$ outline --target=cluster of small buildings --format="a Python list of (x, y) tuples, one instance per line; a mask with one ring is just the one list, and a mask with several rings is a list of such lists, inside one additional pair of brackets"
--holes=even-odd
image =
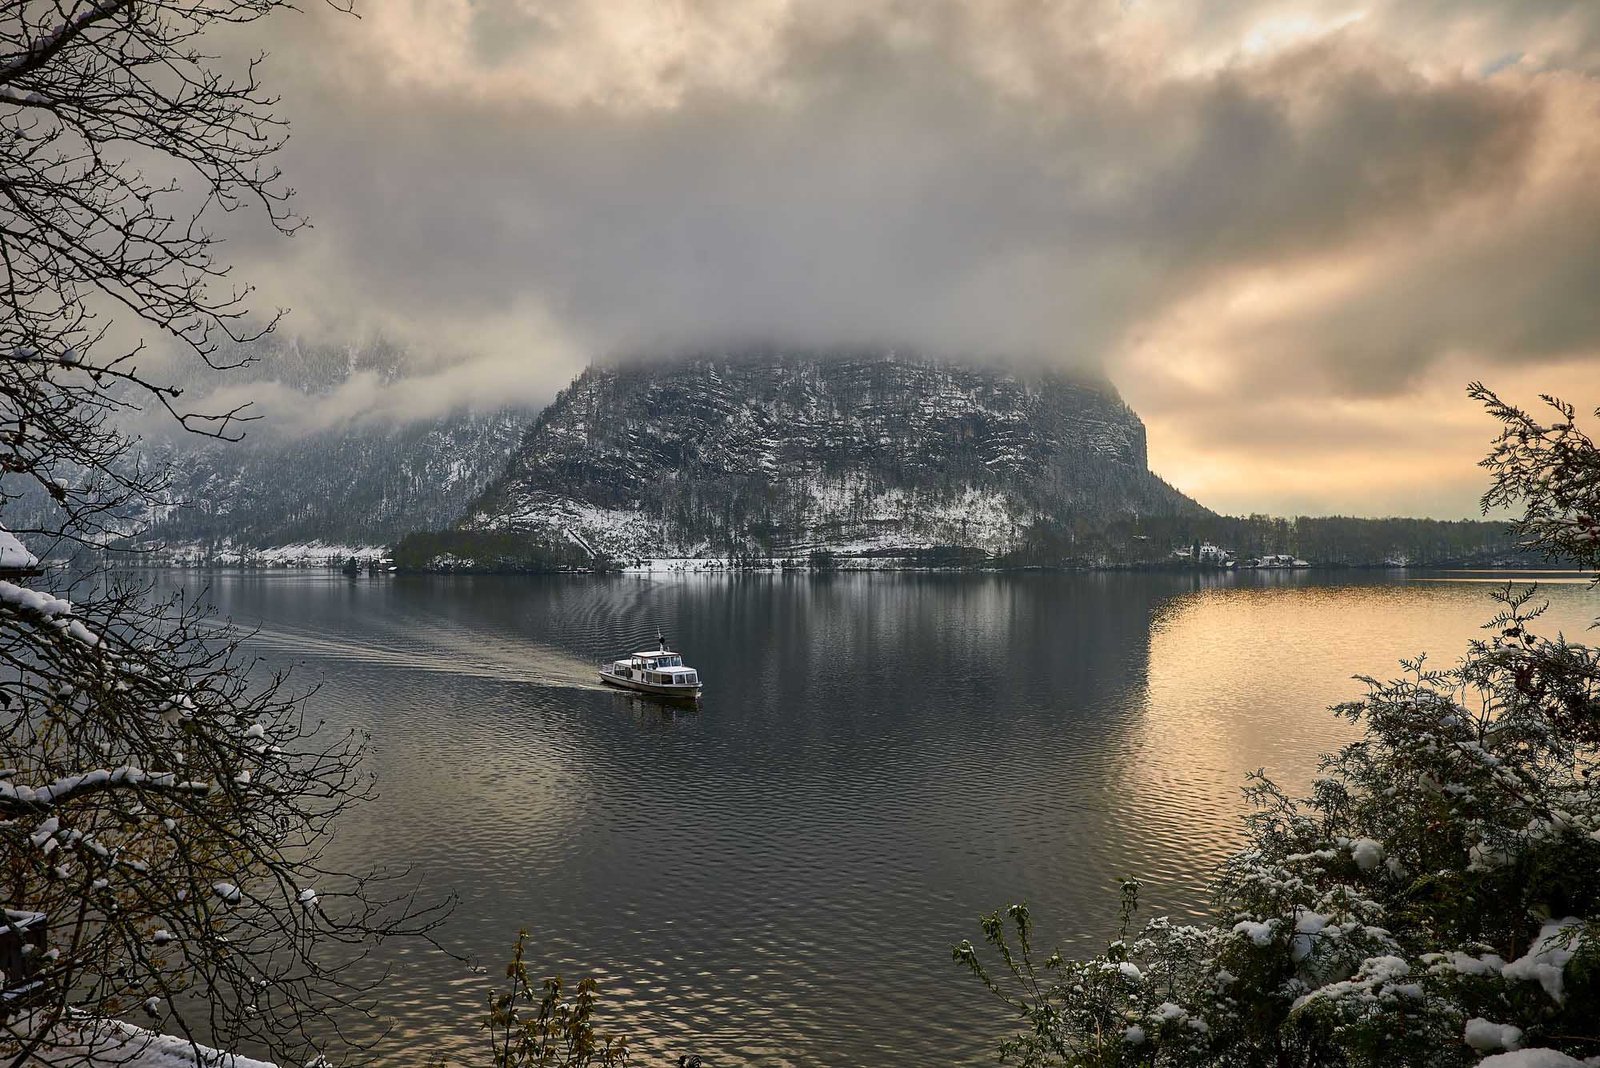
[(1267, 554), (1240, 560), (1234, 550), (1220, 547), (1208, 542), (1197, 542), (1192, 545), (1175, 548), (1172, 554), (1174, 559), (1201, 568), (1230, 569), (1297, 569), (1310, 567), (1309, 562), (1289, 554)]

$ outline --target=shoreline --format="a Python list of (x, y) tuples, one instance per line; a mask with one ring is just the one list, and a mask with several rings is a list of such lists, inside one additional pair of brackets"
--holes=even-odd
[[(351, 558), (358, 561), (354, 576), (411, 575), (513, 576), (520, 575), (683, 575), (884, 573), (901, 572), (967, 574), (1075, 573), (1117, 573), (1162, 574), (1219, 577), (1249, 575), (1281, 576), (1317, 572), (1419, 572), (1464, 571), (1514, 574), (1534, 572), (1569, 573), (1574, 569), (1560, 563), (1459, 560), (1423, 564), (1361, 563), (1313, 563), (1299, 567), (1227, 568), (1173, 566), (1162, 561), (1137, 563), (932, 563), (907, 557), (841, 558), (820, 567), (800, 558), (753, 562), (720, 558), (658, 558), (613, 566), (530, 568), (479, 566), (472, 562), (432, 568), (395, 567), (383, 548), (367, 547), (365, 551), (344, 556), (299, 557), (264, 553), (259, 556), (232, 554), (216, 559), (164, 558), (154, 555), (102, 558), (101, 562), (123, 569), (158, 571), (348, 571)], [(47, 561), (46, 566), (71, 566), (69, 561)]]

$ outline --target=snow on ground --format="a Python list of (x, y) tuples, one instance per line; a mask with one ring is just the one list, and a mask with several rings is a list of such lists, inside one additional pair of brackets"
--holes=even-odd
[[(997, 554), (1015, 548), (1032, 518), (1004, 493), (968, 487), (942, 492), (874, 488), (867, 480), (854, 475), (843, 478), (798, 478), (787, 484), (793, 539), (772, 546), (770, 568), (807, 566), (810, 551), (824, 550), (834, 555), (836, 567), (858, 569), (900, 569), (910, 565), (917, 552), (951, 546), (971, 546)], [(634, 509), (601, 507), (555, 494), (533, 493), (520, 500), (516, 511), (484, 522), (480, 529), (527, 531), (553, 543), (575, 545), (591, 556), (605, 556), (623, 562), (625, 571), (637, 573), (750, 570), (747, 560), (731, 560), (705, 542), (691, 543), (674, 535), (663, 518)], [(266, 549), (224, 543), (170, 543), (151, 549), (149, 563), (172, 566), (308, 567), (338, 565), (354, 557), (362, 562), (385, 557), (384, 547), (310, 541)]]
[[(953, 545), (977, 546), (998, 553), (1015, 547), (1026, 524), (1005, 493), (968, 486), (949, 494), (900, 489), (875, 490), (858, 475), (841, 479), (812, 481), (804, 487), (809, 497), (804, 522), (813, 545), (841, 555), (857, 555), (895, 550), (910, 551)], [(820, 536), (821, 529), (830, 529), (830, 536)]]
[(305, 542), (262, 548), (236, 545), (226, 541), (215, 545), (198, 543), (167, 543), (149, 547), (145, 557), (150, 563), (166, 566), (315, 567), (345, 564), (352, 556), (363, 563), (387, 558), (388, 550), (386, 546), (352, 545), (312, 540)]
[[(997, 554), (1016, 547), (1031, 519), (1004, 493), (967, 486), (947, 493), (875, 488), (865, 479), (853, 475), (842, 478), (802, 477), (784, 482), (777, 508), (794, 537), (771, 547), (773, 557), (805, 557), (814, 549), (826, 550), (838, 557), (908, 556), (922, 550), (951, 546), (972, 546)], [(633, 509), (600, 507), (555, 494), (533, 493), (521, 499), (515, 512), (489, 520), (483, 528), (520, 530), (538, 534), (552, 542), (573, 544), (632, 564), (630, 571), (724, 570), (734, 566), (703, 544), (686, 544), (661, 517)]]
[(493, 526), (541, 533), (554, 543), (569, 542), (611, 556), (622, 558), (679, 553), (682, 547), (668, 545), (662, 524), (641, 512), (629, 509), (605, 508), (566, 498), (540, 494), (523, 501), (520, 511), (497, 522)]
[[(640, 559), (621, 568), (622, 572), (628, 574), (658, 574), (692, 572), (721, 572), (735, 569), (735, 563), (724, 558), (668, 557)], [(779, 565), (775, 561), (770, 569), (777, 569)], [(740, 565), (737, 570), (751, 570)]]
[[(705, 574), (739, 572), (772, 572), (788, 570), (812, 570), (812, 564), (806, 553), (795, 556), (780, 556), (754, 562), (744, 559), (733, 560), (714, 556), (692, 557), (659, 557), (638, 559), (619, 568), (621, 574), (654, 575), (696, 573)], [(828, 566), (831, 571), (909, 571), (938, 569), (912, 555), (892, 555), (855, 556), (836, 556)]]
[[(110, 1020), (94, 1025), (77, 1025), (57, 1032), (60, 1037), (54, 1045), (46, 1044), (35, 1051), (31, 1064), (71, 1066), (75, 1068), (278, 1068), (270, 1063), (193, 1044), (183, 1038), (155, 1033), (121, 1021)], [(26, 1033), (27, 1025), (22, 1021), (21, 1032)]]

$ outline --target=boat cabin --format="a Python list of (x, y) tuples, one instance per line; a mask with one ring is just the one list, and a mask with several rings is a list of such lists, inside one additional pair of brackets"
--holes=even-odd
[(621, 679), (659, 686), (693, 687), (700, 685), (697, 671), (684, 665), (681, 655), (671, 651), (661, 650), (637, 653), (630, 657), (615, 661), (610, 673)]
[(643, 651), (600, 665), (599, 675), (602, 682), (627, 689), (666, 696), (698, 699), (702, 689), (698, 672), (684, 664), (681, 655), (667, 648), (666, 640), (658, 634), (658, 649)]

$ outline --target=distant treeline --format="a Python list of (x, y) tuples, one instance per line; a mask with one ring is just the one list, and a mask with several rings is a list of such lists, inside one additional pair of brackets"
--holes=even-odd
[[(1505, 522), (1488, 521), (1342, 517), (1200, 516), (1135, 517), (1111, 522), (1040, 522), (1030, 529), (1020, 550), (995, 558), (976, 548), (959, 546), (926, 549), (898, 558), (914, 566), (960, 569), (1006, 567), (1176, 567), (1173, 549), (1206, 542), (1232, 551), (1240, 561), (1269, 554), (1291, 554), (1318, 566), (1347, 567), (1493, 565), (1532, 566), (1553, 562), (1521, 548)], [(403, 570), (481, 572), (606, 571), (619, 566), (617, 561), (593, 558), (574, 544), (553, 544), (530, 532), (446, 530), (408, 534), (394, 548), (394, 563)], [(841, 565), (843, 559), (823, 547), (796, 560), (820, 571)], [(760, 568), (777, 562), (771, 555), (757, 551), (728, 554), (734, 564)]]
[(1135, 565), (1169, 561), (1173, 549), (1201, 542), (1232, 550), (1240, 561), (1266, 554), (1291, 554), (1317, 565), (1367, 567), (1401, 564), (1419, 567), (1465, 564), (1511, 564), (1523, 566), (1548, 562), (1540, 554), (1523, 550), (1505, 522), (1401, 518), (1229, 516), (1171, 515), (1093, 523), (1040, 525), (1029, 532), (1025, 547), (1007, 561), (1027, 565)]

